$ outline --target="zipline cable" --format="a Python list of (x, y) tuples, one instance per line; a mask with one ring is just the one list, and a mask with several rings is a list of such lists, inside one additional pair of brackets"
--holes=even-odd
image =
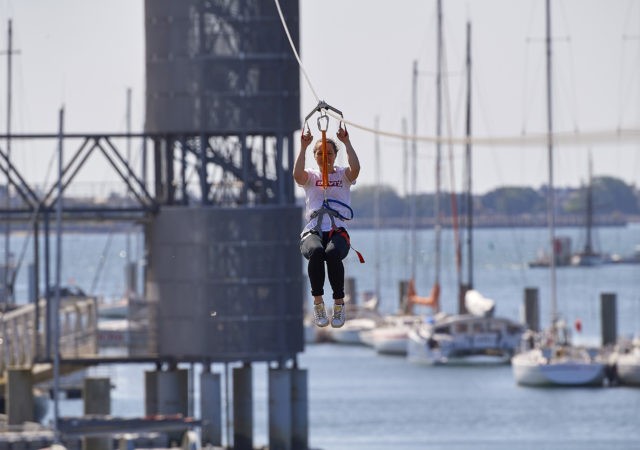
[[(434, 143), (438, 142), (453, 145), (463, 145), (468, 143), (480, 146), (491, 146), (542, 145), (547, 142), (548, 133), (539, 133), (516, 136), (482, 137), (475, 137), (468, 139), (464, 137), (440, 137), (408, 134), (379, 130), (351, 121), (327, 110), (327, 114), (351, 126), (367, 132), (397, 139), (413, 139), (420, 141)], [(640, 139), (640, 128), (629, 128), (628, 129), (602, 130), (583, 132), (558, 132), (553, 134), (554, 142), (561, 144), (592, 142), (610, 142), (615, 140), (636, 141)]]
[[(327, 109), (327, 114), (362, 131), (398, 139), (414, 139), (418, 141), (434, 143), (445, 143), (449, 145), (463, 145), (470, 144), (476, 146), (501, 146), (544, 145), (549, 137), (547, 133), (532, 134), (517, 136), (489, 137), (475, 137), (468, 139), (464, 137), (453, 138), (449, 137), (422, 136), (378, 130), (346, 119)], [(618, 129), (612, 130), (601, 130), (589, 132), (579, 131), (553, 133), (553, 140), (559, 144), (580, 143), (592, 143), (618, 141), (623, 140), (636, 141), (640, 139), (640, 128)], [(308, 85), (316, 101), (320, 103), (320, 99), (300, 58), (288, 28), (278, 0), (274, 0), (279, 16), (282, 25), (293, 53)]]

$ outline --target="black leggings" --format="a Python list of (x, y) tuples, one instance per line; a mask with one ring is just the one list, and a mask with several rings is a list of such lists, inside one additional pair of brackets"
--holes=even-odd
[(329, 240), (329, 232), (323, 232), (321, 237), (315, 232), (310, 232), (303, 237), (300, 243), (300, 249), (302, 254), (308, 261), (308, 274), (311, 286), (311, 294), (314, 296), (322, 296), (324, 292), (325, 273), (324, 264), (326, 262), (329, 281), (333, 291), (333, 299), (340, 299), (344, 298), (344, 267), (342, 261), (348, 254), (350, 247), (346, 237), (339, 232), (334, 232)]

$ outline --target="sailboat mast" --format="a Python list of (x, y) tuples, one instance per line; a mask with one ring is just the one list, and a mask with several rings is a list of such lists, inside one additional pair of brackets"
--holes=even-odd
[(549, 234), (550, 258), (551, 306), (551, 323), (555, 325), (557, 318), (557, 297), (555, 235), (555, 202), (554, 183), (553, 160), (553, 136), (552, 77), (551, 12), (550, 0), (546, 0), (546, 69), (547, 91), (547, 136), (548, 158), (548, 175), (547, 210)]
[[(403, 219), (408, 220), (410, 219), (409, 191), (409, 185), (410, 181), (408, 176), (409, 170), (409, 151), (410, 153), (408, 122), (406, 117), (402, 117), (401, 124), (402, 133), (404, 137), (402, 140), (403, 148), (403, 159), (402, 157), (403, 165), (403, 190), (402, 194), (404, 199), (403, 206)], [(410, 240), (405, 239), (403, 245), (403, 261), (411, 266), (410, 262), (411, 254)]]
[(473, 207), (472, 184), (472, 173), (471, 136), (472, 125), (471, 120), (471, 31), (471, 23), (467, 21), (466, 77), (467, 88), (466, 111), (466, 120), (465, 135), (467, 139), (465, 148), (466, 166), (467, 228), (467, 260), (468, 278), (467, 276), (468, 289), (473, 289), (473, 237), (472, 233), (473, 227)]
[(593, 175), (592, 162), (591, 151), (589, 154), (589, 168), (588, 166), (589, 174), (588, 183), (586, 193), (586, 243), (584, 251), (585, 255), (589, 256), (594, 254), (592, 242), (593, 213)]
[(434, 207), (435, 225), (434, 223), (435, 239), (435, 283), (440, 285), (441, 257), (441, 229), (440, 206), (441, 182), (441, 128), (442, 90), (441, 86), (442, 78), (442, 48), (443, 44), (442, 39), (442, 0), (437, 0), (437, 59), (436, 82), (436, 134), (437, 138), (436, 145), (436, 158), (435, 179), (436, 187), (435, 192)]
[(411, 279), (415, 281), (416, 271), (416, 260), (417, 242), (416, 233), (417, 207), (416, 203), (417, 179), (417, 142), (416, 138), (417, 134), (417, 86), (418, 70), (417, 61), (414, 60), (413, 66), (412, 81), (412, 135), (414, 136), (412, 140), (411, 163), (411, 194), (410, 217), (410, 227), (411, 231), (410, 240), (411, 244), (410, 259), (410, 269)]
[(374, 213), (375, 243), (375, 284), (374, 289), (376, 300), (380, 302), (380, 227), (380, 186), (381, 182), (380, 175), (380, 157), (379, 132), (379, 117), (375, 116), (375, 145), (374, 149), (375, 159), (375, 177), (374, 200)]
[[(131, 112), (132, 96), (132, 92), (131, 88), (127, 88), (126, 93), (126, 130), (127, 134), (126, 145), (126, 158), (127, 164), (130, 164), (131, 158)], [(127, 232), (126, 237), (126, 253), (127, 263), (131, 263), (131, 237), (129, 232)], [(128, 290), (130, 286), (126, 286), (127, 290)]]

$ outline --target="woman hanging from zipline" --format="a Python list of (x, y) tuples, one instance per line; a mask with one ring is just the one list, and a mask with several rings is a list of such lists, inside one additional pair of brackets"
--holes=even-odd
[[(310, 130), (303, 127), (300, 150), (294, 165), (293, 176), (297, 184), (304, 188), (306, 209), (305, 216), (307, 223), (302, 232), (300, 245), (301, 253), (308, 261), (308, 272), (314, 304), (314, 321), (317, 326), (322, 327), (330, 325), (335, 328), (343, 327), (346, 319), (344, 305), (344, 267), (342, 261), (348, 254), (350, 247), (350, 239), (345, 227), (345, 221), (353, 218), (353, 212), (350, 207), (350, 188), (355, 183), (360, 171), (360, 164), (345, 126), (340, 123), (336, 136), (345, 148), (348, 167), (334, 166), (339, 147), (333, 139), (327, 138), (328, 118), (325, 113), (318, 120), (318, 126), (322, 135), (313, 148), (313, 156), (319, 168), (305, 168), (305, 156), (306, 150), (313, 140)], [(331, 321), (328, 319), (323, 299), (326, 263), (328, 277), (333, 293), (334, 304)], [(321, 126), (321, 120), (326, 120), (325, 126)]]

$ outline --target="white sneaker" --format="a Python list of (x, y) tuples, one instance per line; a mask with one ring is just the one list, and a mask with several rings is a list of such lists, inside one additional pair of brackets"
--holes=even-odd
[(334, 304), (332, 317), (331, 322), (331, 326), (334, 328), (339, 328), (343, 326), (345, 322), (346, 318), (343, 304)]
[(329, 325), (329, 321), (326, 314), (324, 302), (318, 304), (314, 304), (313, 310), (314, 318), (314, 323), (319, 327), (325, 327)]

